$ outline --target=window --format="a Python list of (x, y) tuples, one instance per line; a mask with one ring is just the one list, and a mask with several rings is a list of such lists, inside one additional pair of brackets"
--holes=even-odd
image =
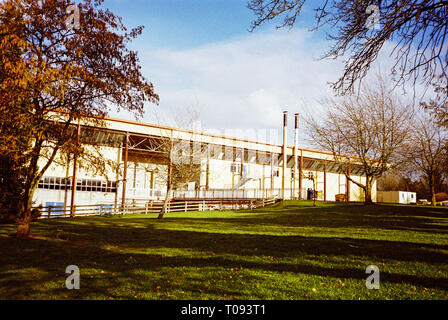
[[(76, 186), (77, 191), (95, 192), (110, 193), (117, 193), (117, 182), (106, 181), (102, 180), (81, 179), (77, 179)], [(72, 188), (71, 178), (61, 178), (49, 177), (45, 177), (39, 182), (38, 187), (39, 189), (58, 190), (71, 190)]]
[(232, 173), (236, 173), (236, 174), (240, 173), (241, 165), (242, 164), (236, 163), (232, 163), (231, 165), (231, 169), (230, 167)]

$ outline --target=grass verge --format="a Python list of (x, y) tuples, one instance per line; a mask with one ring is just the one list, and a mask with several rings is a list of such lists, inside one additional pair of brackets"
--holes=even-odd
[[(0, 225), (0, 299), (268, 299), (448, 299), (448, 209), (442, 208), (392, 205), (368, 206), (353, 204), (319, 203), (318, 208), (305, 201), (290, 201), (251, 211), (202, 212), (167, 214), (163, 220), (157, 220), (155, 215), (140, 215), (42, 220), (32, 224), (32, 239), (15, 240), (15, 225)], [(65, 285), (67, 265), (77, 265), (81, 273), (80, 290), (67, 290)], [(367, 265), (377, 265), (380, 270), (380, 290), (366, 290)]]

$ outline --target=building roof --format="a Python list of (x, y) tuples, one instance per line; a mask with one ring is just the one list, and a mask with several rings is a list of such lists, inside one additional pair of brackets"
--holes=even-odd
[[(95, 129), (93, 130), (82, 130), (82, 142), (107, 145), (118, 147), (123, 145), (125, 135), (128, 134), (136, 143), (142, 145), (138, 141), (148, 137), (157, 138), (170, 138), (190, 141), (208, 144), (212, 144), (239, 149), (245, 149), (263, 153), (274, 153), (279, 155), (283, 154), (283, 145), (274, 144), (204, 132), (199, 132), (191, 130), (147, 123), (125, 119), (121, 119), (109, 117), (86, 116), (81, 121), (81, 127)], [(298, 147), (299, 156), (303, 157), (304, 170), (310, 170), (334, 172), (343, 172), (338, 164), (334, 163), (333, 156), (331, 152), (310, 149)], [(362, 174), (363, 170), (361, 166), (356, 164), (357, 157), (346, 155), (341, 155), (352, 160), (351, 171), (353, 175), (357, 175)], [(288, 168), (293, 166), (294, 146), (287, 146), (286, 152), (288, 160), (287, 162)], [(92, 118), (102, 121), (102, 127), (97, 127), (88, 120)], [(66, 114), (68, 113), (63, 111), (59, 113)]]

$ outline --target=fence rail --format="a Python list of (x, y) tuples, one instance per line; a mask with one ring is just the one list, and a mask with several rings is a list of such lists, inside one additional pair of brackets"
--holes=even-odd
[[(199, 190), (172, 190), (172, 198), (177, 199), (262, 199), (262, 198), (266, 199), (274, 197), (283, 197), (283, 192), (281, 188), (255, 189), (221, 189)], [(166, 195), (166, 190), (161, 190), (141, 188), (126, 188), (126, 194), (128, 198), (136, 199), (157, 200), (164, 199)], [(306, 198), (308, 189), (306, 188), (298, 189), (292, 189), (284, 188), (284, 195), (285, 199), (298, 199), (299, 197)]]
[[(204, 211), (219, 210), (230, 210), (253, 209), (267, 206), (275, 203), (279, 201), (277, 197), (273, 197), (268, 199), (198, 199), (194, 200), (186, 199), (175, 199), (168, 202), (166, 210), (166, 213), (175, 212)], [(110, 215), (139, 214), (161, 213), (164, 201), (133, 199), (128, 201), (125, 205), (111, 204), (83, 205), (75, 205), (74, 210), (74, 216), (79, 217)], [(45, 207), (39, 207), (42, 213), (39, 219), (52, 218), (62, 218), (71, 216), (71, 211), (70, 207), (56, 206), (49, 206)]]
[[(282, 189), (275, 188), (277, 189), (222, 189), (200, 190), (177, 190), (173, 191), (173, 198), (178, 199), (263, 199), (267, 199), (275, 197), (282, 197)], [(299, 188), (295, 192), (291, 189), (285, 189), (285, 197), (289, 199), (295, 198), (299, 198)]]

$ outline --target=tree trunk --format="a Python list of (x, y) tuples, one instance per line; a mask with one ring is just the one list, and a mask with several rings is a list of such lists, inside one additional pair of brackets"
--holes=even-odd
[(432, 183), (431, 188), (431, 204), (432, 206), (436, 206), (436, 195), (434, 183)]
[(32, 207), (34, 194), (37, 187), (37, 183), (28, 189), (30, 190), (26, 190), (24, 195), (21, 199), (22, 203), (19, 207), (20, 209), (17, 215), (16, 221), (17, 225), (17, 231), (16, 238), (21, 239), (28, 238), (30, 234), (30, 231), (32, 219)]
[(431, 202), (432, 206), (436, 206), (436, 195), (434, 191), (431, 192), (432, 194)]
[(429, 181), (429, 186), (431, 197), (431, 205), (434, 206), (436, 205), (436, 200), (435, 193), (436, 195), (435, 188), (435, 179), (434, 174), (430, 174)]
[(31, 186), (28, 190), (25, 190), (23, 197), (19, 200), (23, 203), (18, 207), (20, 208), (17, 213), (16, 224), (17, 222), (17, 231), (16, 238), (21, 239), (29, 238), (32, 218), (32, 206), (34, 193), (37, 187), (37, 183)]
[(364, 205), (371, 205), (373, 204), (372, 195), (372, 182), (371, 178), (367, 177), (366, 178), (366, 185), (364, 190), (365, 194), (365, 198)]
[(28, 238), (30, 234), (31, 218), (31, 213), (29, 213), (30, 218), (24, 218), (17, 222), (17, 231), (16, 238), (19, 239), (24, 239)]
[(162, 219), (167, 211), (167, 207), (171, 197), (172, 186), (170, 185), (167, 192), (162, 209), (158, 216), (158, 219)]
[(32, 202), (27, 199), (26, 198), (25, 203), (25, 204), (21, 206), (21, 209), (16, 220), (17, 224), (17, 231), (16, 238), (20, 239), (24, 239), (29, 237), (32, 218), (32, 214), (31, 205)]

